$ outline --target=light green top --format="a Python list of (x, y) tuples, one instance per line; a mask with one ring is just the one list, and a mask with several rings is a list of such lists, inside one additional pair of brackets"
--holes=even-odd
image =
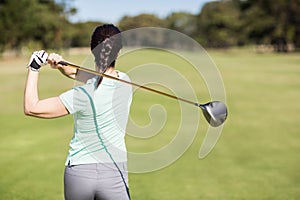
[[(69, 154), (66, 160), (66, 165), (73, 165), (97, 163), (127, 162), (127, 157), (126, 148), (124, 139), (125, 135), (125, 131), (128, 119), (130, 107), (132, 99), (132, 87), (129, 85), (112, 79), (104, 78), (98, 88), (96, 86), (98, 77), (95, 77), (87, 81), (85, 85), (76, 87), (60, 95), (60, 98), (70, 114), (73, 114), (74, 122), (74, 134), (70, 144)], [(118, 72), (119, 78), (128, 81), (130, 81), (129, 77), (124, 73)]]

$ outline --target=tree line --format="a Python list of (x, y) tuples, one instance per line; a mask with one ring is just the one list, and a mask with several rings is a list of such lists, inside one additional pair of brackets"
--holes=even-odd
[[(271, 46), (278, 52), (286, 52), (300, 47), (300, 0), (220, 0), (206, 3), (200, 10), (198, 14), (193, 14), (185, 12), (174, 12), (164, 18), (160, 18), (154, 15), (145, 13), (135, 16), (124, 16), (117, 24), (122, 31), (143, 27), (158, 27), (167, 28), (181, 32), (193, 38), (205, 47), (218, 48), (226, 48), (234, 46), (255, 45), (267, 45)], [(72, 0), (0, 0), (0, 29), (1, 33), (0, 42), (0, 52), (10, 49), (14, 49), (19, 50), (24, 47), (31, 48), (48, 48), (57, 49), (73, 47), (84, 47), (89, 45), (90, 34), (96, 26), (105, 22), (84, 22), (72, 23), (69, 19), (77, 10), (72, 5)]]

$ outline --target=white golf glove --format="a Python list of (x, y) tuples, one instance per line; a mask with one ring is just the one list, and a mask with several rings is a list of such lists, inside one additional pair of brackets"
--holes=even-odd
[(31, 70), (35, 71), (39, 71), (40, 67), (47, 64), (48, 53), (46, 51), (42, 50), (39, 51), (36, 51), (32, 53), (28, 66), (29, 68), (30, 66)]

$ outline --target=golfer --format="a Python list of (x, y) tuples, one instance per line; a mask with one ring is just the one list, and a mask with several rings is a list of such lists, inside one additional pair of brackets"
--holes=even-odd
[[(41, 50), (33, 53), (28, 64), (28, 72), (24, 97), (24, 111), (26, 115), (42, 118), (54, 118), (72, 114), (74, 118), (74, 135), (70, 142), (70, 149), (65, 163), (64, 184), (64, 195), (66, 200), (92, 200), (96, 199), (107, 200), (126, 200), (130, 199), (128, 184), (127, 157), (126, 148), (124, 138), (132, 97), (132, 90), (131, 86), (114, 80), (92, 75), (70, 67), (59, 64), (60, 61), (64, 61), (60, 55), (53, 53), (48, 56), (47, 52)], [(115, 63), (119, 52), (122, 47), (122, 42), (120, 32), (118, 28), (111, 24), (107, 24), (96, 27), (92, 35), (90, 46), (95, 59), (95, 67), (96, 71), (103, 73), (129, 81), (131, 80), (125, 73), (115, 70)], [(75, 87), (65, 92), (59, 96), (40, 100), (38, 94), (38, 77), (41, 66), (48, 63), (53, 69), (58, 69), (67, 77), (83, 82), (83, 84)]]

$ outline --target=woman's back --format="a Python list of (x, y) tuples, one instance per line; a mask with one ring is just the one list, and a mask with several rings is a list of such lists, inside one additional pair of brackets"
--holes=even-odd
[[(70, 143), (70, 148), (68, 157), (65, 164), (72, 164), (70, 165), (92, 163), (123, 162), (127, 161), (125, 141), (124, 142), (125, 131), (128, 119), (129, 111), (132, 98), (132, 87), (126, 84), (113, 80), (104, 78), (98, 88), (97, 83), (98, 78), (94, 77), (88, 81), (85, 85), (76, 87), (60, 96), (70, 113), (74, 115), (74, 135)], [(124, 73), (118, 72), (119, 78), (130, 81), (129, 77)]]

